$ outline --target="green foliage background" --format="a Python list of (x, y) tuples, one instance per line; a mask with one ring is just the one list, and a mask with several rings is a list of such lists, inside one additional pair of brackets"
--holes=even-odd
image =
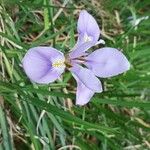
[[(0, 0), (0, 87), (0, 149), (13, 150), (11, 149), (24, 150), (32, 149), (39, 150), (56, 150), (76, 149), (85, 150), (146, 150), (150, 149), (150, 60), (150, 33), (149, 26), (150, 22), (149, 13), (149, 6), (150, 2), (146, 0), (84, 0), (80, 1), (70, 0)], [(79, 13), (81, 9), (86, 9), (96, 18), (102, 30), (101, 38), (105, 40), (107, 46), (113, 47), (121, 49), (128, 58), (131, 64), (131, 68), (127, 73), (108, 79), (102, 80), (105, 91), (101, 94), (96, 94), (94, 98), (86, 106), (80, 107), (75, 105), (75, 91), (76, 84), (71, 74), (67, 72), (58, 80), (54, 83), (47, 85), (40, 85), (30, 82), (23, 70), (21, 66), (21, 60), (29, 48), (41, 45), (53, 46), (64, 53), (68, 53), (75, 43), (77, 35), (76, 28), (76, 24)], [(139, 24), (136, 26), (135, 22), (142, 17)]]

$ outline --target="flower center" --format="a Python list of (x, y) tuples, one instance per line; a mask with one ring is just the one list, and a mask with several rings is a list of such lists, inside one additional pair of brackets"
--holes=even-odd
[(86, 33), (85, 33), (83, 38), (84, 42), (88, 42), (92, 41), (92, 37), (87, 35)]
[(52, 63), (52, 67), (55, 67), (60, 68), (65, 66), (64, 61), (65, 60), (58, 60)]

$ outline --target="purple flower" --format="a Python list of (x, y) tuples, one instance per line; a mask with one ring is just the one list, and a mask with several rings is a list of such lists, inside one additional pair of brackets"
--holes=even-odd
[(84, 10), (80, 13), (77, 25), (78, 34), (79, 34), (77, 42), (72, 50), (66, 58), (66, 60), (62, 53), (55, 49), (51, 47), (38, 47), (32, 48), (28, 51), (23, 60), (23, 67), (28, 77), (33, 81), (39, 83), (49, 83), (53, 82), (61, 76), (64, 71), (65, 67), (70, 70), (77, 83), (76, 104), (80, 105), (84, 105), (89, 102), (94, 93), (98, 93), (102, 92), (102, 85), (100, 81), (97, 77), (104, 78), (115, 76), (129, 70), (130, 64), (127, 59), (118, 49), (112, 48), (107, 47), (98, 49), (91, 53), (86, 50), (104, 41), (98, 39), (100, 35), (100, 30), (96, 21), (87, 11)]
[[(105, 78), (115, 76), (122, 73), (126, 71), (130, 68), (130, 65), (127, 59), (121, 52), (114, 48), (104, 47), (106, 48), (101, 48), (96, 50), (90, 54), (86, 51), (90, 48), (95, 45), (100, 43), (101, 41), (102, 40), (98, 41), (100, 34), (100, 30), (96, 21), (87, 11), (84, 10), (80, 13), (77, 26), (78, 33), (79, 35), (77, 43), (69, 55), (69, 60), (70, 58), (72, 66), (70, 69), (73, 75), (77, 82), (76, 104), (81, 105), (88, 103), (91, 98), (94, 94), (94, 93), (98, 93), (102, 92), (102, 86), (100, 81), (97, 77)], [(82, 67), (83, 65), (87, 67)]]

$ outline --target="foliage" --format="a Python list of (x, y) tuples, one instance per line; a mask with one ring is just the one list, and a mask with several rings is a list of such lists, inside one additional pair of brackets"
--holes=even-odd
[[(149, 29), (150, 19), (147, 17), (149, 8), (147, 0), (138, 0), (130, 1), (118, 0), (114, 1), (92, 0), (75, 1), (67, 0), (62, 1), (42, 0), (35, 0), (31, 1), (21, 0), (1, 0), (0, 11), (0, 40), (1, 44), (0, 49), (0, 66), (1, 70), (0, 75), (0, 111), (1, 143), (0, 148), (8, 150), (15, 149), (34, 149), (39, 150), (44, 149), (46, 150), (65, 149), (100, 150), (98, 149), (107, 150), (117, 150), (123, 149), (127, 150), (140, 149), (150, 149), (150, 94), (150, 61), (149, 39), (150, 33)], [(21, 65), (21, 61), (27, 50), (31, 47), (42, 45), (50, 45), (55, 47), (66, 54), (74, 45), (76, 38), (76, 20), (81, 9), (85, 9), (91, 13), (98, 21), (102, 30), (102, 37), (106, 42), (107, 46), (115, 47), (121, 49), (128, 58), (132, 65), (130, 70), (126, 73), (106, 80), (102, 80), (105, 91), (101, 94), (96, 94), (89, 104), (83, 107), (75, 106), (75, 90), (76, 84), (69, 72), (66, 72), (60, 80), (52, 84), (46, 85), (40, 85), (30, 82), (23, 71)], [(146, 17), (135, 27), (135, 21), (142, 17)]]

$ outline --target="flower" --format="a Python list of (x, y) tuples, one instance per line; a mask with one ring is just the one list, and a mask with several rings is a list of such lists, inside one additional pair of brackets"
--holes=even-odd
[[(87, 52), (88, 49), (95, 45), (99, 44), (102, 40), (98, 41), (100, 34), (100, 30), (96, 21), (87, 11), (84, 10), (80, 13), (77, 25), (77, 30), (79, 35), (77, 43), (69, 55), (69, 60), (70, 58), (72, 66), (70, 69), (73, 75), (77, 82), (76, 104), (80, 105), (84, 105), (89, 102), (89, 101), (94, 94), (95, 93), (99, 93), (103, 91), (102, 89), (102, 85), (100, 81), (97, 77), (105, 78), (115, 76), (129, 70), (130, 66), (130, 64), (125, 56), (118, 50), (114, 48), (107, 47), (98, 49), (91, 53), (91, 54)], [(87, 67), (82, 67), (83, 65)]]
[(127, 59), (123, 54), (123, 53), (118, 50), (114, 48), (107, 47), (98, 49), (91, 53), (88, 52), (88, 50), (95, 45), (105, 42), (103, 40), (99, 40), (100, 32), (99, 26), (93, 16), (89, 14), (86, 10), (82, 10), (80, 13), (77, 25), (77, 30), (79, 35), (77, 42), (71, 52), (65, 58), (63, 54), (57, 50), (51, 47), (37, 47), (29, 49), (29, 50), (23, 59), (23, 67), (28, 77), (33, 81), (39, 83), (45, 83), (45, 84), (53, 82), (61, 76), (64, 71), (65, 67), (70, 70), (73, 76), (77, 82), (76, 103), (78, 105), (83, 105), (87, 104), (95, 93), (100, 93), (103, 91), (101, 81), (96, 77), (105, 78), (115, 76), (129, 70), (130, 64)]

